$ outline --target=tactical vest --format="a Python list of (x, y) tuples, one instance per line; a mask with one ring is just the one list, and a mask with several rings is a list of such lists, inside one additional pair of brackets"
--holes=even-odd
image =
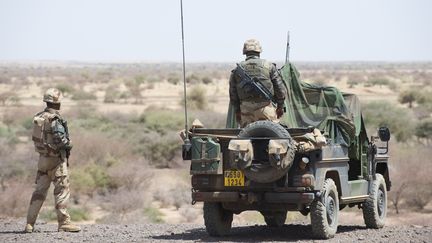
[[(252, 78), (256, 77), (270, 92), (274, 95), (273, 85), (270, 78), (270, 72), (272, 67), (270, 62), (259, 58), (253, 59), (254, 58), (244, 61), (239, 64), (243, 67), (248, 75)], [(247, 101), (262, 102), (267, 100), (263, 98), (248, 85), (237, 77), (237, 83), (236, 85), (237, 91), (240, 101)]]
[(51, 125), (53, 120), (57, 118), (60, 119), (60, 117), (58, 114), (54, 114), (46, 111), (44, 111), (35, 115), (33, 119), (33, 129), (32, 138), (35, 147), (35, 151), (42, 155), (47, 156), (59, 156), (59, 152), (54, 149), (51, 145), (53, 144), (53, 134)]

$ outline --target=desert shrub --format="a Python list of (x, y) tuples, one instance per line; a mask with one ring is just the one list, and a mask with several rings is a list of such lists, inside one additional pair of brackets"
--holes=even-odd
[(186, 222), (189, 223), (193, 222), (197, 219), (200, 214), (199, 210), (195, 208), (194, 208), (190, 205), (184, 205), (179, 208), (179, 213)]
[(432, 151), (427, 147), (420, 146), (410, 147), (405, 144), (396, 143), (392, 143), (390, 151), (390, 178), (392, 182), (392, 189), (389, 193), (388, 198), (393, 204), (397, 212), (401, 209), (405, 208), (422, 209), (432, 200), (432, 192), (429, 185), (432, 183), (432, 178), (429, 176), (432, 172), (431, 160), (427, 159), (432, 156)]
[(412, 182), (411, 186), (408, 189), (406, 193), (406, 199), (408, 206), (421, 210), (431, 201), (432, 197), (432, 191), (430, 187), (431, 180), (422, 182), (419, 180), (415, 180), (417, 181)]
[(213, 82), (213, 81), (210, 77), (206, 76), (205, 75), (202, 79), (202, 83), (205, 84), (209, 84)]
[(169, 78), (168, 76), (167, 82), (171, 84), (176, 85), (180, 82), (180, 78), (175, 76), (170, 76)]
[(422, 90), (424, 91), (420, 91), (416, 94), (418, 94), (417, 101), (418, 103), (423, 105), (432, 104), (432, 92), (427, 90)]
[(21, 122), (21, 126), (27, 130), (29, 130), (33, 128), (33, 117), (29, 116), (30, 117), (24, 118)]
[(163, 207), (169, 207), (173, 206), (177, 208), (178, 209), (184, 205), (190, 204), (191, 200), (190, 190), (189, 186), (183, 184), (179, 184), (177, 187), (173, 188), (160, 188), (154, 192), (153, 196), (154, 200), (159, 201)]
[(127, 213), (131, 212), (137, 209), (145, 207), (143, 196), (139, 191), (119, 190), (107, 196), (106, 200), (110, 203), (106, 205), (105, 204), (104, 208), (119, 215), (123, 219)]
[(114, 160), (118, 160), (126, 157), (132, 153), (132, 147), (129, 142), (122, 138), (116, 137), (108, 137), (106, 133), (104, 133), (79, 129), (75, 129), (77, 130), (72, 130), (73, 133), (71, 134), (72, 142), (74, 146), (71, 153), (70, 162), (72, 165), (79, 164), (77, 165), (86, 164), (92, 162), (102, 165), (107, 166)]
[(190, 84), (196, 84), (200, 82), (201, 80), (199, 76), (195, 74), (189, 74), (191, 75), (187, 75), (186, 78), (186, 82)]
[(90, 196), (95, 192), (103, 192), (110, 187), (111, 183), (111, 179), (108, 174), (106, 167), (100, 165), (94, 164), (88, 164), (90, 165), (74, 168), (70, 173), (70, 179), (75, 191), (86, 194)]
[(28, 182), (23, 182), (13, 181), (6, 187), (0, 190), (0, 215), (2, 216), (17, 217), (21, 217), (26, 214), (32, 193), (32, 188)]
[(55, 87), (60, 90), (65, 97), (69, 95), (69, 94), (73, 94), (75, 91), (75, 89), (71, 84), (64, 82), (57, 84)]
[(388, 85), (389, 89), (395, 92), (398, 91), (398, 87), (399, 88), (397, 83), (395, 82), (390, 82)]
[[(69, 207), (68, 210), (68, 214), (69, 212), (72, 221), (81, 221), (88, 220), (89, 218), (89, 214), (88, 210), (82, 207)], [(53, 209), (52, 211), (54, 211)]]
[(148, 171), (146, 164), (141, 161), (128, 161), (127, 163), (117, 164), (109, 169), (109, 173), (111, 180), (111, 187), (115, 188), (119, 190), (136, 191), (143, 186), (147, 188), (152, 178), (152, 173)]
[(138, 75), (134, 77), (134, 80), (136, 85), (140, 85), (144, 83), (146, 79), (145, 76), (141, 75)]
[(118, 92), (114, 86), (110, 86), (106, 89), (104, 99), (104, 103), (115, 103), (116, 99), (118, 99), (120, 97), (120, 93)]
[(42, 208), (39, 215), (40, 218), (46, 221), (55, 221), (57, 220), (57, 216), (55, 210), (52, 208)]
[(153, 223), (162, 223), (164, 222), (162, 218), (163, 214), (156, 208), (152, 207), (148, 207), (144, 209), (144, 214), (149, 221)]
[(150, 133), (145, 135), (140, 142), (141, 146), (137, 149), (144, 155), (144, 157), (148, 160), (150, 165), (154, 166), (157, 168), (168, 168), (173, 166), (173, 162), (177, 156), (181, 153), (180, 148), (181, 143), (179, 138), (176, 133), (171, 132), (163, 136)]
[[(208, 101), (206, 95), (206, 88), (200, 85), (196, 85), (191, 88), (187, 94), (187, 101), (189, 108), (194, 109), (203, 110), (207, 109), (208, 105)], [(185, 103), (183, 99), (181, 104)]]
[(2, 106), (11, 105), (17, 105), (20, 103), (20, 99), (17, 93), (16, 93), (12, 91), (8, 91), (6, 92), (0, 93), (0, 103)]
[(97, 99), (96, 95), (93, 94), (85, 91), (83, 90), (78, 90), (74, 91), (71, 98), (74, 100), (95, 100)]
[(428, 143), (432, 138), (432, 120), (431, 118), (420, 121), (416, 126), (415, 129), (415, 134), (418, 138), (423, 139), (425, 139)]
[(406, 141), (410, 139), (414, 133), (414, 126), (415, 122), (413, 119), (412, 111), (408, 110), (404, 108), (400, 108), (390, 103), (383, 101), (377, 102), (372, 102), (365, 105), (362, 110), (364, 115), (365, 123), (368, 127), (368, 130), (374, 130), (382, 126), (387, 126), (398, 141)]
[(152, 109), (148, 109), (143, 113), (134, 121), (144, 124), (147, 129), (151, 130), (163, 135), (169, 131), (176, 130), (180, 130), (182, 127), (184, 122), (182, 118), (181, 114), (172, 111), (164, 110), (157, 111)]

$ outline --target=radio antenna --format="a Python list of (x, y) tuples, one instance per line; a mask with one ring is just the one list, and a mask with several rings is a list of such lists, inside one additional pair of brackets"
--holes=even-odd
[(189, 143), (189, 139), (188, 122), (187, 103), (187, 95), (186, 78), (185, 59), (185, 52), (184, 37), (184, 33), (183, 14), (183, 2), (184, 1), (180, 0), (181, 16), (181, 26), (182, 46), (182, 69), (183, 73), (184, 93), (184, 104), (185, 124), (185, 134), (186, 136), (185, 143)]
[(290, 34), (288, 30), (287, 34), (287, 38), (286, 53), (285, 63), (286, 65), (289, 61), (290, 44)]

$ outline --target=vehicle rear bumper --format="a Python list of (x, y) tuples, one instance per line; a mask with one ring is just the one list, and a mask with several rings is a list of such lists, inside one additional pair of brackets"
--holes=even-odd
[(194, 202), (238, 202), (243, 201), (251, 203), (255, 202), (276, 203), (299, 204), (308, 204), (312, 202), (315, 198), (315, 192), (269, 192), (259, 193), (249, 192), (245, 193), (241, 192), (201, 192), (197, 191), (192, 193), (192, 198)]

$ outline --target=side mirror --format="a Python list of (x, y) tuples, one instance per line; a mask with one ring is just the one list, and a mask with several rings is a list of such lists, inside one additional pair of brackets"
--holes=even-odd
[(380, 127), (378, 131), (378, 135), (381, 141), (387, 142), (389, 141), (391, 136), (390, 133), (389, 129), (386, 127)]

